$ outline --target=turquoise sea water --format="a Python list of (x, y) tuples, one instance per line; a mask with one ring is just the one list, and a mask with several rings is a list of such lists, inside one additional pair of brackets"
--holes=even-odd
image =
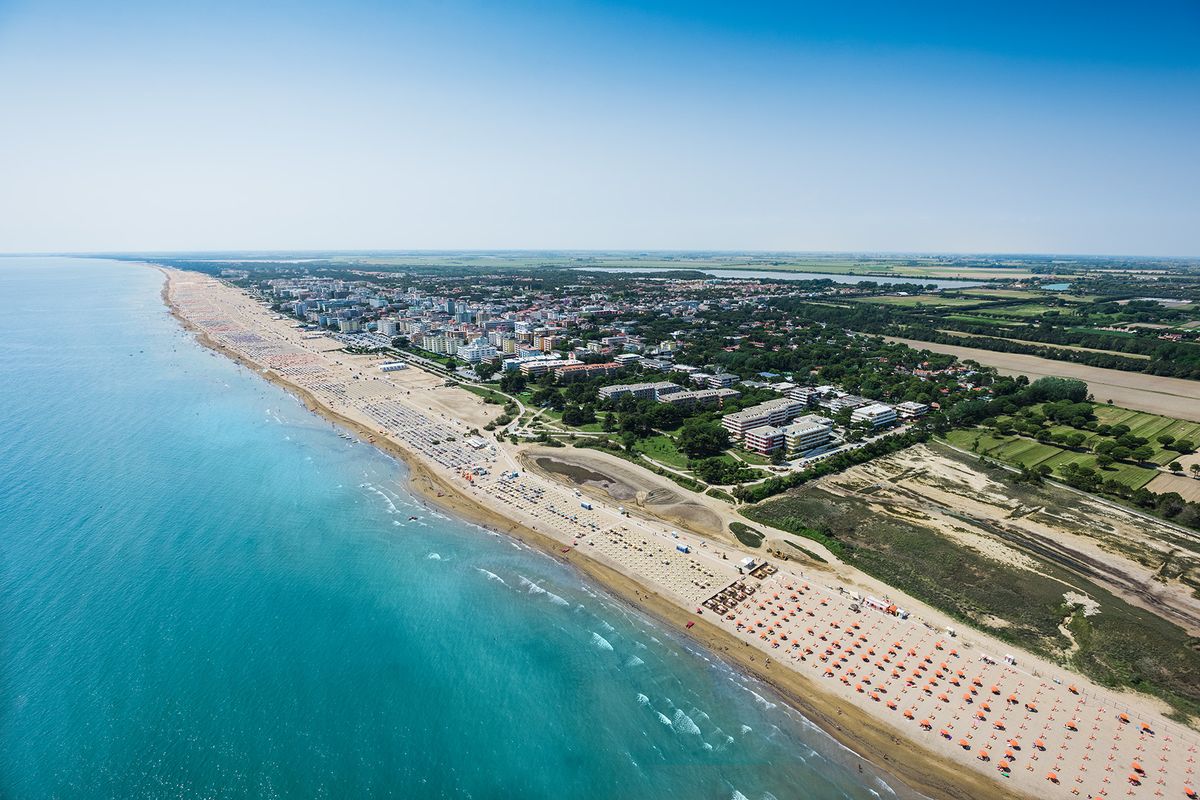
[(509, 540), (430, 512), (403, 490), (401, 465), (363, 444), (350, 443), (280, 389), (196, 344), (164, 310), (158, 271), (99, 259), (0, 259), (0, 470), (0, 798), (739, 798), (889, 797), (891, 791), (848, 753), (751, 682), (589, 586), (571, 569)]

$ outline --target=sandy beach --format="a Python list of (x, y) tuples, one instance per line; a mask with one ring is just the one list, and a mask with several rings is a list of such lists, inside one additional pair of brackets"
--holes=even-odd
[[(655, 516), (653, 507), (624, 510), (610, 497), (527, 468), (526, 445), (511, 445), (479, 432), (500, 408), (415, 368), (382, 374), (378, 357), (348, 355), (329, 337), (304, 331), (240, 291), (202, 274), (165, 270), (164, 298), (175, 315), (207, 345), (295, 393), (308, 407), (408, 463), (411, 483), (429, 502), (493, 530), (502, 531), (573, 564), (618, 597), (691, 636), (709, 650), (767, 682), (802, 713), (847, 746), (916, 791), (934, 797), (1183, 797), (1199, 783), (1194, 771), (1200, 735), (1164, 717), (1158, 703), (1146, 697), (1103, 689), (1064, 669), (969, 630), (948, 633), (949, 619), (832, 559), (826, 571), (775, 561), (743, 575), (737, 565), (750, 554), (722, 529), (706, 532)], [(870, 595), (913, 612), (906, 620), (869, 606)], [(691, 496), (724, 522), (733, 512), (715, 500)]]

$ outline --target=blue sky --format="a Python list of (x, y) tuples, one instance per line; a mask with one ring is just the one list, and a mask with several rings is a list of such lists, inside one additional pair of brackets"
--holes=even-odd
[(0, 251), (322, 248), (579, 248), (1045, 252), (1200, 255), (1200, 3), (573, 3), (527, 2), (73, 3), (0, 1)]

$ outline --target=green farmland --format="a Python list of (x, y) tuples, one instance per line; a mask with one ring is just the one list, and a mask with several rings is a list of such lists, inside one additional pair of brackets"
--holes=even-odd
[(1154, 469), (1121, 462), (1117, 462), (1103, 468), (1098, 466), (1096, 457), (1092, 452), (1080, 451), (1041, 442), (1018, 435), (998, 437), (981, 428), (952, 431), (945, 436), (947, 442), (964, 450), (981, 454), (1013, 466), (1032, 468), (1044, 465), (1057, 474), (1063, 465), (1072, 462), (1079, 466), (1095, 469), (1105, 480), (1114, 480), (1133, 489), (1141, 488), (1158, 474)]

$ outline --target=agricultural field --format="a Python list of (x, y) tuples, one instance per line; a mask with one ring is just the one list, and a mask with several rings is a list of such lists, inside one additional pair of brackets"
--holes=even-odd
[(1046, 293), (1032, 290), (1008, 289), (977, 288), (962, 291), (961, 294), (987, 299), (1024, 300), (1037, 300), (1047, 297)]
[[(1138, 411), (1133, 411), (1113, 406), (1099, 405), (1094, 410), (1099, 422), (1110, 425), (1123, 424), (1129, 427), (1133, 435), (1149, 439), (1151, 443), (1157, 445), (1157, 438), (1166, 435), (1172, 436), (1176, 440), (1184, 439), (1200, 444), (1200, 422), (1185, 421)], [(1160, 447), (1152, 460), (1161, 465), (1167, 464), (1179, 456), (1172, 451), (1168, 451)], [(1200, 403), (1200, 391), (1198, 391), (1196, 403)]]
[(1103, 467), (1098, 466), (1095, 454), (1041, 442), (1015, 434), (1003, 437), (999, 437), (983, 428), (950, 431), (945, 437), (947, 443), (964, 450), (986, 456), (1016, 467), (1026, 467), (1032, 469), (1043, 465), (1058, 473), (1063, 465), (1070, 463), (1096, 470), (1104, 480), (1114, 480), (1133, 489), (1141, 488), (1151, 481), (1158, 473), (1155, 469), (1119, 462)]
[[(1001, 327), (1002, 328), (1014, 328), (1026, 325), (1028, 323), (1022, 321), (997, 319), (989, 317), (966, 314), (958, 313), (960, 314), (949, 314), (944, 317), (946, 319), (969, 323)], [(955, 335), (964, 335), (960, 332), (954, 331)]]
[(1048, 311), (1065, 311), (1064, 309), (1058, 308), (1041, 303), (1024, 303), (989, 309), (989, 313), (1010, 317), (1021, 318), (1028, 318), (1039, 317)]
[(881, 295), (857, 298), (855, 302), (860, 302), (916, 308), (922, 307), (935, 308), (950, 308), (968, 306), (979, 306), (986, 302), (978, 299), (954, 297), (944, 297), (937, 295)]
[(887, 341), (903, 343), (916, 349), (948, 354), (994, 367), (1003, 375), (1025, 375), (1032, 380), (1045, 376), (1077, 378), (1086, 382), (1098, 401), (1112, 401), (1115, 405), (1150, 412), (1164, 412), (1176, 418), (1200, 422), (1200, 382), (1186, 379), (1159, 376), (1053, 360), (1036, 356), (929, 342), (885, 335)]

